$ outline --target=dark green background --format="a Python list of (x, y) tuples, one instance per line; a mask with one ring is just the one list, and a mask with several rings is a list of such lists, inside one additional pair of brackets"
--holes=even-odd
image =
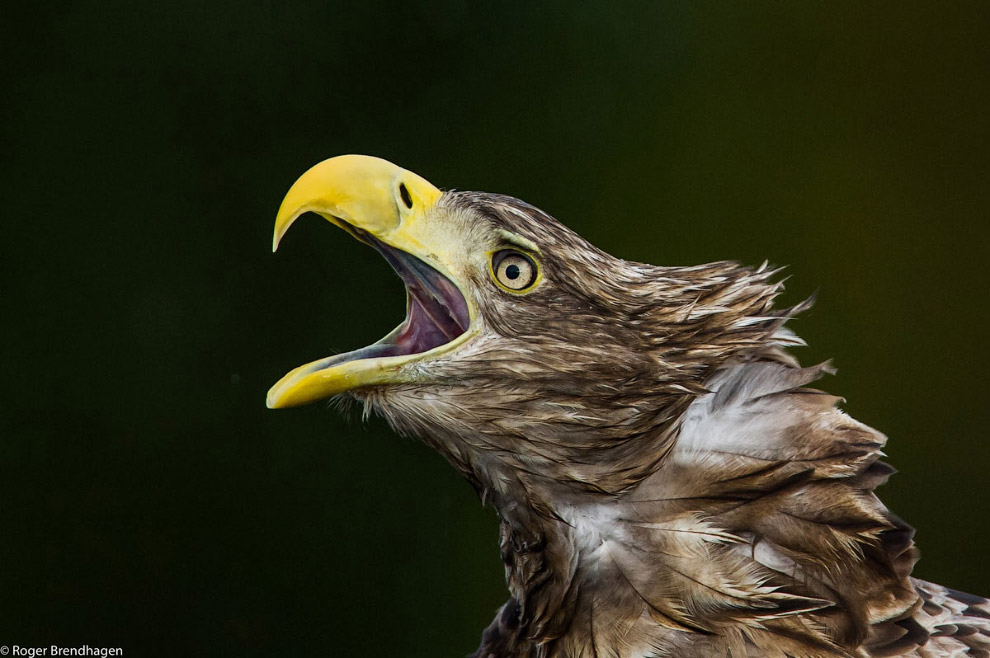
[(540, 206), (615, 255), (662, 264), (691, 264), (718, 259), (790, 264), (788, 302), (820, 290), (818, 306), (792, 325), (812, 344), (800, 353), (807, 363), (834, 356), (840, 374), (823, 385), (848, 398), (847, 410), (891, 436), (888, 453), (901, 472), (881, 493), (893, 509), (920, 528), (920, 576), (990, 595), (987, 305), (990, 65), (990, 4), (983, 2), (498, 3), (396, 3), (81, 2), (48, 5), (0, 20), (2, 204), (0, 388), (0, 644), (120, 645), (129, 657), (183, 651), (209, 656), (458, 656), (470, 651), (504, 595), (494, 516), (440, 458), (412, 441), (395, 438), (378, 419), (365, 424), (320, 406), (277, 413), (264, 408), (265, 391), (289, 367), (376, 340), (403, 317), (402, 285), (378, 256), (319, 220), (299, 222), (275, 258), (269, 251), (274, 212), (291, 182), (310, 165), (332, 155), (354, 152), (385, 156), (440, 186), (511, 193)]

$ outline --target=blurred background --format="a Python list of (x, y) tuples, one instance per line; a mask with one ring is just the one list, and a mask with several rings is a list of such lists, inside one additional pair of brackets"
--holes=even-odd
[(540, 206), (616, 256), (662, 264), (692, 264), (719, 259), (789, 264), (787, 303), (819, 291), (819, 303), (792, 325), (811, 345), (799, 352), (806, 364), (833, 357), (840, 373), (822, 386), (847, 398), (848, 412), (890, 435), (889, 460), (901, 470), (880, 495), (917, 528), (923, 556), (916, 575), (975, 593), (990, 595), (988, 324), (990, 169), (990, 4), (983, 2), (573, 2), (561, 3), (276, 2), (68, 0), (6, 9), (0, 27), (0, 149), (3, 232), (0, 250), (0, 644), (119, 646), (128, 655), (459, 656), (473, 650), (505, 593), (494, 515), (435, 453), (392, 434), (380, 420), (348, 420), (321, 405), (274, 413), (263, 406), (267, 388), (295, 365), (379, 339), (403, 318), (403, 285), (377, 255), (314, 217), (298, 223), (275, 256), (269, 251), (274, 214), (285, 191), (303, 170), (329, 156), (353, 152), (383, 156), (442, 186), (508, 193)]

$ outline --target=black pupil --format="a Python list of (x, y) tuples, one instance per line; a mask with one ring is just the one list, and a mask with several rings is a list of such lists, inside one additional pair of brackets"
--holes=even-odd
[(506, 275), (509, 279), (513, 280), (519, 277), (520, 273), (520, 269), (518, 265), (511, 264), (506, 267)]

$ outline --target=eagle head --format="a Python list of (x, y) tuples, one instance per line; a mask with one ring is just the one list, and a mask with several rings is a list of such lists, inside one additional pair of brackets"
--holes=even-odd
[(423, 178), (381, 159), (354, 154), (328, 159), (307, 171), (290, 189), (277, 215), (274, 247), (299, 215), (312, 211), (377, 250), (402, 278), (407, 291), (406, 319), (384, 338), (366, 347), (309, 363), (290, 372), (269, 391), (268, 406), (286, 407), (346, 394), (363, 402), (367, 411), (381, 413), (398, 432), (417, 436), (439, 450), (484, 493), (506, 498), (520, 483), (531, 493), (548, 489), (619, 493), (651, 474), (667, 450), (676, 421), (714, 367), (751, 349), (765, 350), (795, 340), (781, 325), (791, 312), (770, 309), (779, 288), (767, 267), (754, 270), (723, 262), (700, 267), (664, 268), (622, 260), (603, 252), (541, 210), (510, 196), (438, 189)]

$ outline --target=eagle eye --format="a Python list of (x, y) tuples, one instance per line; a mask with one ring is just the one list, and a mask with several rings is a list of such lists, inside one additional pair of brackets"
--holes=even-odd
[(536, 263), (531, 257), (514, 250), (501, 250), (492, 255), (492, 272), (497, 282), (510, 291), (519, 292), (524, 291), (534, 285), (538, 277), (538, 269)]

